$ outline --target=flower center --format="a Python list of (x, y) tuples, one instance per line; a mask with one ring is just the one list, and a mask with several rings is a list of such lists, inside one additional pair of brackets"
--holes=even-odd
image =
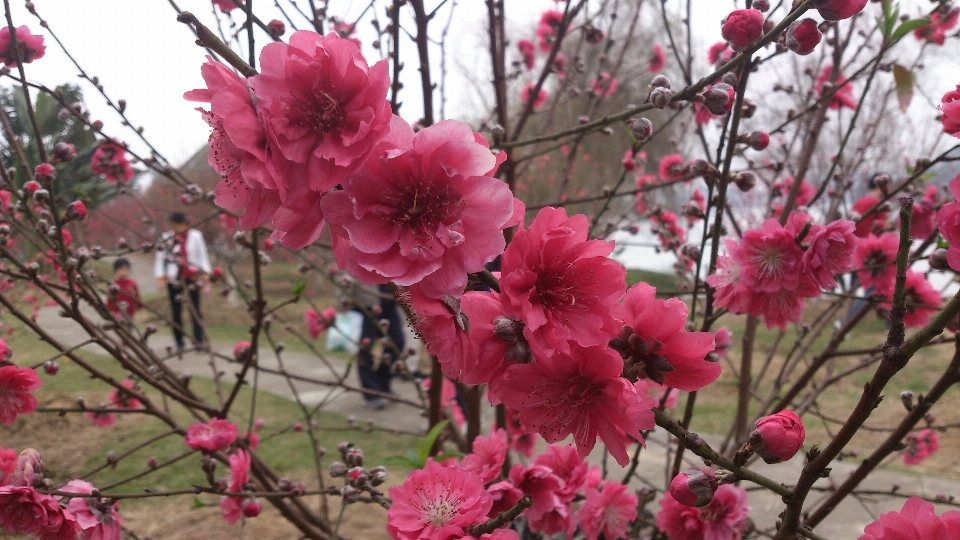
[(457, 512), (459, 505), (457, 502), (441, 499), (427, 504), (423, 510), (426, 521), (435, 527), (441, 527), (453, 519)]
[(463, 206), (463, 199), (456, 199), (445, 189), (434, 189), (434, 186), (419, 183), (415, 185), (399, 186), (399, 190), (388, 197), (388, 202), (394, 209), (391, 219), (405, 229), (415, 232), (418, 237), (428, 237), (436, 234), (439, 225), (458, 216)]
[(322, 81), (314, 87), (313, 93), (299, 92), (294, 92), (293, 97), (296, 102), (292, 104), (300, 114), (295, 123), (309, 128), (320, 136), (335, 130), (340, 126), (344, 119), (344, 115), (341, 104), (332, 94), (332, 89), (324, 90), (325, 86)]
[(624, 360), (623, 377), (634, 383), (641, 378), (647, 378), (661, 385), (665, 383), (665, 374), (676, 370), (665, 356), (659, 354), (663, 347), (662, 342), (653, 338), (646, 340), (640, 335), (633, 333), (633, 329), (629, 326), (623, 326), (619, 336), (609, 342), (609, 346), (621, 354)]

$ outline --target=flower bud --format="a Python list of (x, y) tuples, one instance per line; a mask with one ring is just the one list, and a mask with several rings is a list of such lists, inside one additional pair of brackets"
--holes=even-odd
[(248, 341), (239, 341), (235, 346), (233, 350), (233, 355), (235, 360), (239, 361), (247, 352), (251, 348), (251, 343)]
[(669, 491), (671, 496), (682, 505), (690, 507), (703, 507), (709, 505), (718, 487), (717, 480), (711, 472), (693, 468), (681, 472), (670, 482)]
[(255, 517), (259, 515), (261, 511), (261, 506), (257, 500), (253, 498), (248, 498), (244, 500), (242, 507), (242, 511), (244, 516), (250, 518)]
[(293, 487), (293, 484), (291, 480), (285, 477), (281, 477), (277, 482), (277, 489), (280, 491), (292, 491)]
[(792, 459), (802, 446), (805, 438), (805, 430), (801, 419), (793, 412), (786, 409), (775, 414), (759, 419), (754, 426), (749, 438), (749, 443), (753, 450), (758, 455), (769, 465)]
[(61, 162), (66, 162), (71, 161), (75, 157), (76, 153), (75, 147), (71, 144), (63, 142), (55, 144), (53, 151), (54, 157)]
[(815, 4), (817, 10), (824, 19), (828, 21), (835, 21), (847, 19), (854, 16), (865, 8), (868, 0), (821, 0)]
[(643, 142), (649, 139), (652, 134), (653, 128), (652, 123), (649, 119), (641, 117), (634, 120), (630, 123), (630, 131), (633, 138), (639, 142)]
[(795, 21), (789, 25), (786, 31), (783, 35), (783, 45), (788, 49), (800, 55), (807, 55), (811, 53), (821, 41), (822, 35), (815, 20), (808, 18), (799, 21)]
[(88, 211), (85, 205), (82, 201), (74, 201), (67, 206), (66, 215), (67, 220), (84, 220), (88, 215)]
[(359, 467), (363, 465), (364, 458), (364, 454), (362, 450), (358, 448), (354, 447), (347, 451), (345, 456), (346, 464), (351, 467)]
[(215, 472), (217, 465), (217, 461), (209, 455), (204, 455), (201, 459), (201, 469), (206, 473), (211, 475)]
[(755, 175), (751, 172), (747, 171), (740, 172), (734, 178), (734, 182), (741, 191), (746, 192), (751, 190), (756, 184), (757, 180)]
[(346, 480), (349, 485), (361, 490), (367, 485), (367, 472), (361, 467), (352, 467), (347, 471)]
[(652, 89), (649, 96), (649, 100), (654, 108), (661, 109), (666, 108), (670, 103), (673, 96), (672, 92), (669, 88), (657, 87)]
[(59, 363), (53, 360), (48, 360), (43, 364), (44, 372), (48, 375), (57, 375), (60, 369)]
[(35, 168), (35, 176), (38, 181), (42, 183), (48, 183), (52, 181), (56, 178), (56, 170), (50, 163), (42, 163)]
[(281, 21), (277, 19), (272, 19), (267, 25), (267, 29), (271, 36), (275, 38), (279, 38), (281, 36), (285, 33), (285, 24)]
[(360, 493), (357, 489), (349, 485), (345, 485), (341, 490), (342, 497), (345, 503), (350, 503), (355, 502), (359, 499)]
[(758, 131), (754, 131), (748, 135), (748, 145), (755, 150), (762, 151), (768, 147), (770, 140), (768, 133)]
[(42, 482), (44, 467), (43, 461), (38, 451), (32, 448), (27, 448), (20, 453), (18, 457), (18, 463), (13, 475), (12, 480), (7, 480), (12, 486), (30, 486)]
[(931, 254), (928, 258), (928, 262), (931, 268), (938, 270), (947, 270), (949, 266), (947, 259), (947, 250), (943, 249), (938, 249)]
[(765, 12), (770, 9), (770, 5), (769, 0), (754, 0), (753, 4), (753, 8), (758, 10), (762, 12)]
[(631, 172), (636, 168), (636, 163), (633, 158), (632, 153), (628, 150), (625, 154), (621, 164), (624, 171)]
[(659, 74), (654, 77), (651, 81), (649, 88), (651, 92), (654, 88), (663, 87), (661, 88), (671, 89), (671, 81), (665, 75)]
[(39, 183), (35, 181), (27, 181), (23, 186), (26, 193), (32, 195), (37, 191), (41, 189), (41, 187)]
[(329, 468), (329, 472), (330, 476), (335, 478), (337, 477), (344, 476), (347, 472), (347, 466), (343, 463), (338, 461), (330, 462)]
[(754, 9), (739, 9), (730, 13), (722, 25), (721, 31), (722, 37), (736, 49), (743, 49), (759, 39), (763, 34), (764, 17), (761, 11)]
[(386, 481), (387, 477), (387, 471), (383, 466), (379, 466), (369, 471), (369, 481), (371, 485), (375, 487), (381, 485)]
[(726, 114), (731, 109), (734, 99), (734, 92), (733, 87), (725, 83), (716, 83), (704, 92), (704, 105), (710, 113), (719, 116)]

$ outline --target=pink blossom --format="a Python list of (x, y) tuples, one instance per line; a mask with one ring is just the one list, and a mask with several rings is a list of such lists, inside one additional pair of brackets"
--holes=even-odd
[(506, 512), (517, 504), (524, 494), (521, 490), (516, 487), (509, 481), (502, 481), (490, 485), (487, 490), (493, 501), (493, 505), (488, 513), (488, 517), (494, 518), (502, 512)]
[(505, 184), (491, 176), (507, 156), (492, 154), (485, 139), (462, 123), (447, 120), (413, 133), (409, 126), (405, 126), (396, 149), (369, 160), (361, 173), (351, 177), (344, 190), (329, 193), (321, 204), (334, 234), (334, 246), (338, 264), (365, 283), (393, 282), (399, 285), (419, 284), (423, 294), (439, 299), (446, 294), (459, 295), (466, 285), (467, 274), (479, 271), (504, 250), (503, 230), (522, 220), (523, 207)]
[(532, 456), (536, 444), (537, 434), (531, 431), (529, 427), (521, 423), (519, 412), (507, 407), (507, 424), (506, 426), (510, 441), (510, 448), (519, 454), (529, 458)]
[(774, 293), (784, 289), (792, 291), (799, 287), (803, 252), (796, 243), (794, 235), (779, 224), (777, 220), (771, 218), (766, 220), (759, 229), (752, 229), (744, 232), (740, 244), (731, 255), (741, 267), (741, 278), (743, 285), (760, 293)]
[[(832, 83), (834, 89), (830, 99), (829, 106), (830, 110), (835, 110), (845, 107), (856, 110), (859, 104), (853, 94), (853, 87), (842, 74), (837, 77), (836, 82)], [(815, 90), (818, 96), (823, 96), (824, 92), (824, 85), (830, 81), (832, 75), (833, 67), (831, 64), (827, 64), (815, 81)]]
[(924, 40), (942, 46), (945, 42), (947, 32), (957, 26), (958, 20), (960, 20), (960, 8), (954, 8), (944, 15), (939, 11), (934, 11), (931, 15), (931, 23), (916, 29), (913, 32), (917, 40)]
[(681, 472), (672, 479), (669, 485), (669, 493), (675, 501), (685, 506), (698, 508), (710, 505), (718, 486), (713, 470), (692, 468)]
[(565, 77), (565, 72), (568, 62), (567, 58), (563, 54), (558, 52), (554, 57), (553, 63), (551, 69), (555, 72), (557, 76), (561, 78)]
[(806, 55), (812, 53), (822, 38), (818, 23), (813, 19), (807, 18), (791, 23), (788, 27), (784, 35), (784, 45), (792, 51), (800, 55)]
[[(815, 195), (816, 191), (808, 181), (805, 179), (801, 181), (795, 201), (796, 206), (802, 206), (806, 205), (812, 200)], [(793, 177), (786, 177), (781, 181), (774, 184), (774, 188), (785, 200), (791, 190), (795, 181)], [(779, 215), (779, 211), (776, 213)]]
[[(130, 392), (121, 392), (116, 388), (112, 388), (109, 399), (112, 404), (121, 409), (138, 409), (141, 405), (140, 401)], [(122, 387), (132, 390), (137, 390), (134, 381), (128, 379), (124, 379), (120, 383)]]
[(924, 428), (917, 435), (910, 435), (906, 437), (905, 441), (907, 445), (903, 451), (904, 463), (908, 465), (914, 465), (918, 464), (935, 453), (939, 448), (939, 437), (936, 432), (928, 428)]
[(725, 357), (732, 344), (732, 332), (725, 326), (718, 329), (715, 333), (715, 352), (721, 357)]
[[(750, 300), (750, 291), (741, 282), (742, 269), (739, 263), (730, 256), (719, 256), (717, 262), (717, 269), (715, 273), (707, 277), (705, 281), (714, 289), (714, 301), (717, 306), (725, 308), (733, 313), (740, 314), (745, 313), (749, 310)], [(737, 249), (737, 242), (727, 239), (725, 241), (728, 252), (731, 253)]]
[(611, 95), (616, 91), (618, 84), (617, 79), (613, 78), (612, 77), (609, 72), (603, 71), (591, 83), (591, 89), (596, 96), (607, 97)]
[(508, 448), (506, 431), (502, 429), (497, 429), (488, 436), (479, 436), (473, 440), (473, 451), (460, 461), (460, 469), (478, 474), (484, 485), (499, 477), (506, 458)]
[(668, 492), (660, 502), (661, 510), (656, 517), (656, 525), (673, 540), (740, 540), (750, 508), (747, 502), (747, 494), (744, 489), (731, 485), (723, 485), (718, 488), (711, 503), (702, 509), (679, 504)]
[[(940, 292), (932, 286), (923, 273), (912, 270), (907, 270), (905, 285), (906, 291), (906, 313), (904, 317), (904, 323), (907, 328), (920, 327), (925, 326), (929, 321), (930, 317), (938, 312), (943, 302)], [(880, 306), (890, 309), (893, 305), (889, 302), (885, 302)]]
[(801, 419), (796, 413), (788, 410), (783, 410), (774, 414), (759, 419), (754, 425), (750, 435), (749, 442), (754, 451), (768, 464), (791, 460), (801, 448), (805, 439), (805, 429)]
[(388, 519), (387, 530), (391, 537), (400, 540), (412, 540), (432, 538), (462, 538), (467, 527), (484, 522), (492, 505), (492, 499), (485, 489), (479, 475), (456, 468), (448, 468), (430, 460), (422, 470), (413, 471), (401, 485), (390, 488), (389, 493), (393, 503), (387, 514)]
[(608, 258), (614, 246), (611, 242), (587, 239), (589, 227), (586, 216), (578, 215), (568, 218), (565, 210), (546, 207), (541, 210), (529, 228), (521, 228), (502, 255), (501, 300), (505, 316), (524, 323), (523, 332), (535, 359), (546, 358), (555, 352), (568, 353), (571, 342), (586, 346), (605, 344), (620, 326), (617, 319), (618, 301), (625, 291), (625, 270), (622, 265)]
[[(441, 387), (441, 396), (440, 400), (442, 409), (450, 414), (454, 422), (458, 427), (463, 426), (466, 420), (463, 411), (456, 399), (457, 395), (457, 386), (449, 379), (444, 377)], [(427, 379), (423, 381), (423, 391), (427, 394), (431, 386), (431, 380)]]
[[(41, 35), (32, 35), (28, 27), (25, 25), (15, 28), (15, 34), (20, 60), (24, 63), (30, 63), (43, 57), (45, 53), (44, 37)], [(17, 50), (14, 49), (11, 37), (9, 26), (4, 26), (0, 28), (0, 59), (8, 68), (15, 68), (18, 66), (17, 59)]]
[(836, 275), (846, 273), (853, 269), (854, 263), (852, 257), (859, 241), (855, 235), (855, 225), (852, 221), (841, 220), (831, 222), (823, 226), (813, 226), (808, 234), (809, 246), (802, 256), (803, 273), (810, 275), (820, 288), (828, 290), (836, 288)]
[(14, 450), (0, 447), (0, 485), (10, 484), (8, 480), (12, 480), (12, 476), (18, 465), (18, 453)]
[(724, 39), (732, 45), (736, 49), (744, 49), (757, 40), (763, 35), (764, 19), (763, 13), (755, 9), (739, 9), (730, 13), (726, 18), (722, 26), (721, 33)]
[(636, 378), (647, 378), (661, 385), (677, 388), (686, 391), (696, 391), (714, 382), (721, 374), (720, 363), (707, 361), (705, 357), (715, 349), (714, 336), (711, 332), (686, 332), (688, 310), (686, 304), (678, 298), (656, 299), (656, 288), (640, 281), (630, 288), (624, 298), (625, 325), (619, 337), (610, 342), (610, 346), (624, 356), (625, 376), (632, 380)]
[(670, 154), (661, 159), (658, 166), (658, 176), (665, 181), (671, 181), (683, 178), (685, 173), (683, 165), (684, 161), (681, 155), (677, 154)]
[(14, 486), (32, 486), (42, 483), (43, 479), (43, 461), (38, 451), (32, 448), (27, 448), (20, 453), (17, 459), (17, 466), (11, 478), (8, 478), (9, 483)]
[(802, 314), (806, 299), (815, 297), (820, 294), (820, 290), (809, 276), (801, 276), (797, 288), (793, 290), (781, 289), (773, 293), (756, 293), (751, 296), (747, 313), (757, 316), (762, 316), (768, 328), (777, 327), (784, 330), (787, 322), (798, 322)]
[(533, 463), (526, 467), (520, 464), (514, 464), (509, 473), (509, 479), (512, 484), (521, 490), (523, 494), (533, 497), (533, 506), (525, 510), (522, 515), (528, 518), (532, 530), (549, 535), (572, 529), (574, 514), (569, 500), (565, 500), (559, 493), (564, 486), (563, 480), (548, 467), (537, 463)]
[(959, 538), (960, 534), (960, 511), (949, 511), (937, 517), (933, 505), (918, 497), (911, 497), (905, 502), (901, 511), (882, 514), (878, 520), (866, 526), (864, 533), (858, 540), (909, 540)]
[[(938, 229), (945, 239), (949, 244), (947, 255), (947, 261), (950, 267), (956, 270), (960, 270), (960, 202), (956, 202), (960, 199), (960, 174), (949, 183), (950, 192), (956, 201), (944, 205), (937, 214)], [(960, 96), (960, 90), (957, 95)]]
[(126, 157), (126, 149), (114, 143), (107, 142), (100, 145), (91, 157), (91, 170), (94, 174), (103, 175), (108, 183), (119, 182), (126, 182), (132, 179), (135, 173)]
[[(72, 497), (66, 507), (66, 510), (72, 513), (81, 531), (80, 540), (121, 540), (123, 535), (121, 525), (123, 521), (118, 512), (119, 504), (115, 502), (111, 503), (104, 499), (89, 497)], [(96, 488), (90, 483), (76, 478), (64, 485), (60, 490), (64, 492), (90, 494)]]
[(899, 247), (899, 240), (896, 233), (886, 233), (879, 236), (871, 235), (861, 240), (854, 251), (853, 258), (855, 268), (858, 268), (857, 274), (862, 284), (866, 288), (873, 287), (876, 292), (885, 297), (891, 297), (895, 286), (896, 274), (895, 260)]
[(62, 508), (57, 499), (52, 496), (38, 493), (32, 486), (5, 486), (0, 488), (0, 524), (6, 532), (27, 534), (38, 537), (42, 540), (76, 540), (80, 528), (71, 512)]
[(238, 434), (238, 426), (224, 419), (215, 418), (206, 423), (198, 423), (191, 425), (188, 429), (185, 439), (185, 444), (195, 450), (199, 450), (212, 452), (225, 449), (236, 441)]
[(563, 22), (564, 16), (561, 12), (554, 10), (550, 10), (543, 13), (536, 29), (536, 34), (538, 38), (538, 46), (542, 52), (550, 52), (556, 40), (559, 31)]
[(333, 324), (336, 316), (336, 309), (331, 307), (323, 310), (319, 315), (314, 309), (309, 308), (304, 311), (304, 318), (307, 325), (309, 334), (312, 339), (317, 339), (320, 335), (323, 332)]
[[(936, 211), (932, 202), (925, 200), (914, 202), (910, 233), (912, 238), (916, 240), (924, 240), (937, 231), (936, 218)], [(936, 192), (936, 186), (928, 186), (931, 188)]]
[(960, 84), (956, 89), (948, 92), (942, 97), (941, 103), (938, 108), (942, 114), (941, 119), (945, 132), (950, 135), (960, 138)]
[[(103, 428), (114, 426), (116, 422), (116, 416), (113, 412), (99, 411), (89, 411), (85, 413), (86, 418), (94, 425)], [(101, 403), (101, 408), (105, 408), (108, 406), (104, 403)]]
[(717, 42), (708, 49), (708, 60), (711, 65), (716, 65), (719, 63), (726, 63), (732, 60), (735, 55), (735, 53), (726, 42)]
[(535, 362), (510, 366), (502, 377), (492, 383), (490, 390), (506, 405), (520, 411), (520, 420), (543, 436), (548, 443), (554, 443), (572, 435), (582, 458), (594, 448), (598, 436), (606, 444), (609, 452), (624, 467), (629, 459), (626, 453), (626, 436), (642, 442), (640, 430), (651, 429), (654, 424), (652, 409), (657, 404), (654, 399), (638, 393), (632, 385), (620, 376), (623, 369), (623, 361), (608, 348), (599, 346), (583, 348), (572, 342), (569, 353), (558, 352), (552, 357), (538, 358)]
[[(236, 493), (244, 491), (244, 487), (249, 481), (249, 471), (251, 463), (250, 454), (242, 449), (238, 449), (235, 453), (229, 456), (230, 473), (227, 491)], [(225, 496), (221, 499), (220, 506), (224, 519), (231, 525), (237, 522), (244, 513), (244, 497)]]
[[(521, 102), (528, 105), (531, 101), (531, 96), (536, 88), (536, 83), (530, 82), (521, 89)], [(537, 110), (546, 102), (547, 94), (543, 88), (540, 88), (537, 92), (536, 96), (532, 100), (532, 104), (533, 110)]]
[(597, 540), (601, 534), (606, 538), (610, 539), (626, 537), (629, 524), (636, 518), (638, 500), (635, 494), (627, 492), (627, 486), (619, 482), (604, 481), (599, 490), (592, 489), (586, 492), (586, 500), (577, 515), (580, 522), (580, 528), (588, 540)]
[[(228, 12), (238, 8), (240, 6), (232, 0), (212, 0), (215, 5), (223, 12)], [(242, 0), (237, 0), (241, 1), (242, 4)]]
[(655, 398), (658, 408), (662, 402), (665, 409), (672, 409), (676, 407), (680, 390), (675, 388), (671, 389), (668, 396), (667, 393), (668, 388), (660, 385), (649, 379), (640, 378), (633, 384), (639, 394), (646, 395)]
[(534, 462), (535, 465), (540, 465), (548, 468), (559, 478), (563, 481), (562, 487), (557, 490), (557, 495), (565, 502), (572, 502), (585, 483), (587, 477), (589, 466), (580, 455), (576, 447), (567, 445), (550, 444), (544, 453), (540, 454)]
[(517, 46), (523, 58), (525, 66), (527, 70), (532, 70), (535, 62), (535, 46), (533, 42), (529, 40), (523, 39), (517, 41)]
[(659, 73), (665, 65), (665, 56), (661, 47), (659, 44), (655, 44), (651, 56), (648, 61), (648, 71), (654, 74)]
[(42, 385), (42, 381), (34, 369), (20, 368), (14, 365), (6, 365), (0, 368), (0, 422), (6, 425), (11, 425), (18, 415), (32, 414), (37, 405), (37, 400), (31, 392), (35, 391)]
[[(240, 214), (241, 229), (255, 228), (267, 222), (281, 205), (276, 168), (268, 165), (273, 152), (268, 146), (267, 137), (255, 110), (246, 79), (237, 76), (230, 68), (208, 57), (208, 61), (200, 69), (207, 88), (184, 93), (185, 100), (210, 103), (210, 112), (198, 108), (204, 120), (213, 130), (209, 140), (208, 163), (222, 177), (214, 189), (215, 204), (227, 210)], [(230, 231), (234, 229), (236, 221), (225, 214), (220, 214), (221, 224)]]
[(861, 12), (865, 7), (868, 0), (829, 0), (826, 2), (821, 2), (816, 8), (822, 17), (829, 21), (834, 21), (847, 19)]

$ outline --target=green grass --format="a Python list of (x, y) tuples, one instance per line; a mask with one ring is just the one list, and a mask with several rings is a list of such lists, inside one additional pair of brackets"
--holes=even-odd
[(627, 285), (631, 286), (639, 282), (645, 282), (657, 288), (658, 291), (676, 291), (679, 286), (675, 275), (638, 269), (627, 269)]

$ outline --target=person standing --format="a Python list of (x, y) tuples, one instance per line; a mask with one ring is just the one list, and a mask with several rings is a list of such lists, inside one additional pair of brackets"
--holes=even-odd
[(196, 346), (201, 349), (207, 345), (200, 306), (200, 291), (211, 270), (206, 244), (202, 233), (191, 227), (188, 219), (184, 214), (176, 212), (169, 215), (168, 223), (171, 230), (163, 234), (156, 250), (154, 273), (160, 288), (166, 288), (170, 299), (173, 324), (173, 332), (178, 351), (182, 351), (184, 347), (183, 304), (185, 292), (190, 300), (189, 308)]

